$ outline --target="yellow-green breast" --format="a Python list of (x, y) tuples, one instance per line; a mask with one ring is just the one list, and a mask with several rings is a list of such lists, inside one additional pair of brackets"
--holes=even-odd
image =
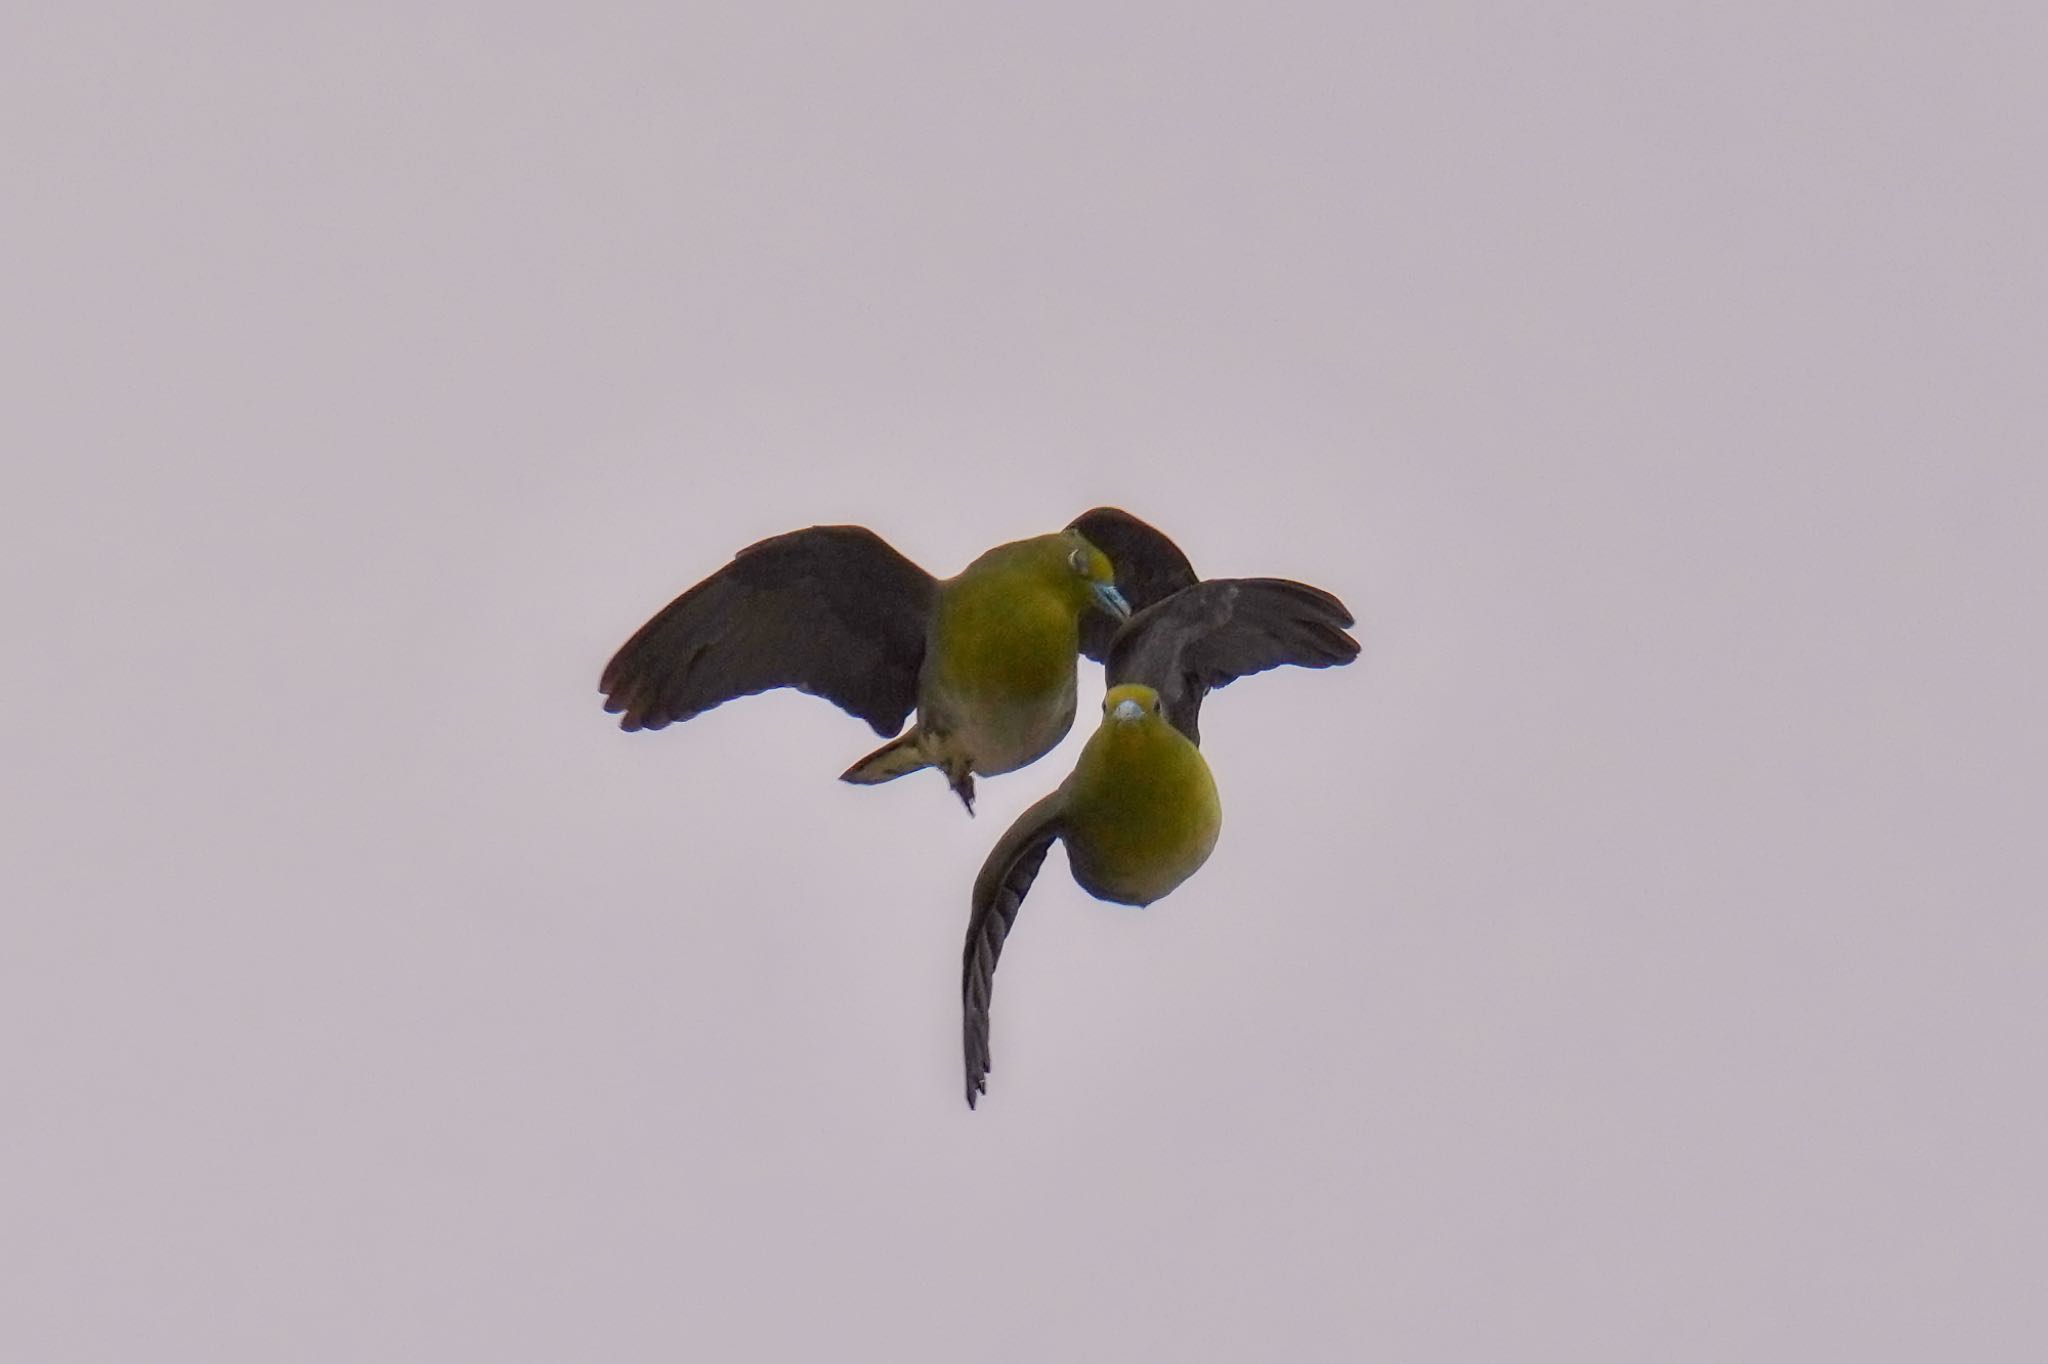
[[(1220, 835), (1221, 806), (1214, 780), (1198, 748), (1157, 713), (1157, 697), (1144, 687), (1120, 687), (1111, 692), (1104, 721), (1086, 747), (1066, 788), (1065, 838), (1075, 879), (1094, 896), (1124, 903), (1146, 904), (1171, 892), (1204, 864)], [(1113, 712), (1119, 701), (1135, 698), (1147, 707), (1139, 718), (1118, 719)]]
[(1078, 609), (1070, 597), (1049, 587), (1027, 561), (967, 574), (947, 585), (936, 607), (929, 647), (932, 671), (957, 690), (994, 697), (1031, 698), (1054, 692), (1073, 679), (1079, 647)]
[(1079, 644), (1079, 614), (1086, 607), (1087, 586), (1067, 565), (1068, 545), (1063, 537), (1052, 536), (996, 547), (942, 586), (933, 616), (919, 698), (920, 723), (972, 757), (973, 770), (989, 775), (1013, 770), (1036, 760), (1060, 741), (1072, 723)]

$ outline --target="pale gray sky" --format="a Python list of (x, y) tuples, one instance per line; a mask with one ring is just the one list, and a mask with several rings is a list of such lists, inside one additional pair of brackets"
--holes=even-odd
[[(0, 1356), (20, 1361), (1103, 1360), (2038, 1360), (2044, 1345), (2044, 556), (2043, 17), (2039, 6), (1869, 4), (986, 7), (762, 4), (48, 7), (13, 20), (0, 64), (6, 230), (6, 946), (0, 952)], [(1227, 825), (1201, 876), (1145, 913), (1087, 900), (1054, 854), (1004, 956), (989, 1102), (961, 1105), (956, 981), (970, 878), (1007, 819), (1063, 776), (1081, 739), (984, 791), (971, 822), (934, 777), (861, 791), (832, 780), (874, 737), (817, 700), (756, 697), (659, 735), (620, 735), (594, 691), (603, 659), (650, 611), (754, 538), (814, 521), (864, 521), (936, 573), (1107, 501), (1156, 521), (1209, 573), (1290, 574), (1337, 590), (1361, 616), (1359, 666), (1242, 682), (1203, 714)]]

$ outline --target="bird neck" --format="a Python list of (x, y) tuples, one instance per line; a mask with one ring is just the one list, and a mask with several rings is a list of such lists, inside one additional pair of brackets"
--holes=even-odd
[(1076, 793), (1081, 799), (1117, 804), (1143, 802), (1160, 795), (1170, 798), (1182, 788), (1195, 789), (1214, 786), (1200, 750), (1162, 718), (1154, 715), (1129, 722), (1106, 718), (1086, 745), (1075, 770)]

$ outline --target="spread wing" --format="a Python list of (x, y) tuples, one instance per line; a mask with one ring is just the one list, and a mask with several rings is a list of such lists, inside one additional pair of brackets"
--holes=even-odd
[(991, 1068), (989, 1037), (993, 974), (1005, 939), (1051, 845), (1060, 834), (1063, 792), (1057, 791), (1028, 808), (998, 842), (977, 876), (963, 957), (962, 996), (966, 1101), (974, 1109), (979, 1094), (986, 1092), (986, 1077)]
[(607, 712), (622, 713), (622, 730), (659, 729), (740, 696), (786, 686), (828, 699), (886, 736), (895, 735), (914, 706), (935, 580), (871, 531), (858, 526), (820, 526), (776, 536), (739, 551), (730, 564), (686, 591), (643, 625), (612, 658), (599, 681)]
[[(1067, 527), (1078, 531), (1109, 558), (1115, 570), (1115, 584), (1134, 614), (1199, 581), (1188, 559), (1170, 539), (1151, 525), (1117, 508), (1100, 507), (1083, 514)], [(1081, 645), (1083, 654), (1098, 662), (1105, 660), (1121, 623), (1100, 612), (1089, 611), (1081, 617)]]
[(1137, 682), (1158, 691), (1167, 720), (1197, 744), (1200, 702), (1208, 692), (1240, 677), (1284, 665), (1318, 668), (1347, 664), (1359, 654), (1359, 645), (1346, 631), (1354, 619), (1336, 596), (1289, 579), (1213, 579), (1185, 589), (1131, 618), (1117, 635), (1105, 667), (1109, 686)]

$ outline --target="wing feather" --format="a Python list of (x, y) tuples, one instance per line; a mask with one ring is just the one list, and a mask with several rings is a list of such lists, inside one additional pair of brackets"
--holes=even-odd
[(1062, 833), (1062, 791), (1056, 791), (1025, 810), (998, 842), (976, 878), (963, 957), (962, 987), (965, 1096), (971, 1110), (986, 1088), (986, 1078), (991, 1068), (990, 1013), (994, 973), (1004, 942), (1054, 840)]
[[(1097, 507), (1069, 523), (1109, 558), (1115, 570), (1115, 584), (1134, 614), (1199, 581), (1189, 560), (1171, 539), (1147, 523), (1116, 507)], [(1106, 658), (1121, 623), (1098, 611), (1085, 612), (1081, 621), (1081, 652), (1099, 663)]]
[(728, 565), (686, 591), (643, 625), (612, 658), (599, 681), (607, 712), (620, 713), (623, 730), (659, 729), (740, 696), (786, 686), (825, 698), (865, 721), (882, 736), (895, 735), (914, 706), (935, 580), (870, 530), (855, 526), (819, 526), (775, 536), (740, 551)]
[(1158, 691), (1168, 720), (1192, 741), (1199, 743), (1199, 708), (1205, 694), (1240, 677), (1285, 665), (1318, 668), (1348, 664), (1359, 654), (1359, 644), (1345, 631), (1355, 623), (1348, 609), (1331, 593), (1289, 579), (1214, 579), (1188, 587), (1133, 617), (1116, 636), (1105, 667), (1109, 686), (1138, 682)]

